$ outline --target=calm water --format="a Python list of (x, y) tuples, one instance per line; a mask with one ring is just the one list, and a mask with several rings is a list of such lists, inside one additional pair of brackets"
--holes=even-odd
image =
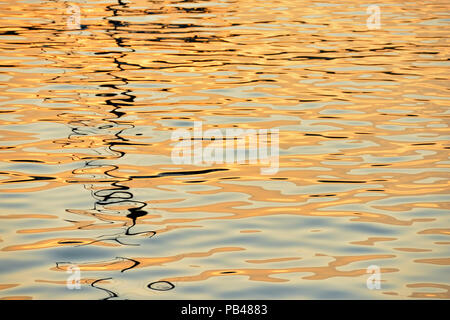
[[(370, 31), (366, 25), (368, 4), (360, 1), (241, 0), (79, 1), (81, 28), (69, 29), (67, 3), (56, 1), (0, 1), (0, 185), (0, 298), (43, 299), (272, 299), (330, 299), (450, 298), (449, 137), (449, 45), (450, 5), (448, 1), (381, 2), (381, 27)], [(236, 163), (187, 165), (172, 163), (172, 131), (182, 128), (192, 130), (194, 121), (202, 121), (204, 128), (279, 129), (279, 171), (273, 175), (261, 175), (261, 164)], [(381, 289), (369, 290), (366, 285), (370, 264), (381, 268)], [(69, 290), (66, 285), (71, 264), (80, 268), (81, 290)]]

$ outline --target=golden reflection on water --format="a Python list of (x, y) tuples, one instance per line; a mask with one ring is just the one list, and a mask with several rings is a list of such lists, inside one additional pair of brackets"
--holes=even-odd
[[(402, 3), (388, 0), (381, 5), (381, 29), (368, 30), (366, 8), (370, 4), (357, 1), (200, 1), (79, 1), (81, 28), (68, 29), (65, 1), (4, 1), (0, 3), (0, 200), (0, 299), (126, 299), (197, 299), (234, 298), (269, 299), (416, 298), (449, 299), (449, 143), (448, 47), (449, 3), (437, 1)], [(261, 164), (174, 165), (170, 157), (174, 145), (170, 134), (178, 128), (192, 129), (194, 121), (202, 121), (204, 128), (280, 129), (279, 173), (269, 176), (260, 174)], [(366, 288), (367, 266), (378, 265), (382, 273), (381, 291)], [(82, 291), (66, 289), (69, 265), (80, 267)], [(153, 291), (150, 282), (167, 287)]]

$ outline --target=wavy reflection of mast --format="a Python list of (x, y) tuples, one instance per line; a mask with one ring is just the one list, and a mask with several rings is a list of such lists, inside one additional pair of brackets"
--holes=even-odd
[[(120, 111), (122, 106), (132, 105), (136, 98), (130, 89), (122, 89), (117, 86), (128, 85), (128, 79), (114, 74), (108, 70), (108, 75), (114, 78), (110, 83), (99, 84), (99, 87), (111, 89), (117, 92), (100, 93), (95, 96), (106, 98), (103, 104), (112, 108), (107, 111), (108, 115), (100, 120), (94, 118), (84, 117), (69, 122), (73, 132), (67, 137), (70, 142), (84, 136), (108, 136), (102, 140), (102, 144), (100, 148), (91, 145), (95, 142), (90, 142), (89, 149), (97, 155), (81, 157), (86, 161), (83, 167), (73, 170), (72, 175), (77, 176), (86, 172), (102, 172), (100, 177), (96, 173), (84, 183), (85, 188), (91, 190), (91, 195), (95, 200), (93, 209), (85, 212), (94, 217), (109, 224), (114, 224), (103, 215), (124, 215), (131, 221), (125, 224), (125, 230), (116, 234), (99, 236), (96, 240), (80, 246), (88, 245), (100, 241), (113, 241), (123, 245), (140, 245), (123, 242), (122, 238), (132, 237), (138, 235), (150, 237), (155, 235), (156, 231), (133, 232), (132, 228), (136, 226), (138, 218), (147, 215), (145, 208), (147, 204), (141, 201), (135, 200), (131, 189), (123, 183), (133, 179), (124, 177), (115, 174), (119, 167), (106, 161), (122, 158), (126, 153), (116, 149), (115, 146), (126, 145), (138, 145), (121, 136), (124, 131), (135, 126), (120, 119), (125, 113)], [(132, 49), (125, 45), (120, 38), (115, 36), (119, 22), (109, 20), (112, 28), (105, 31), (115, 40), (117, 47)], [(107, 292), (109, 296), (105, 299), (116, 298), (118, 294), (98, 286), (100, 282), (108, 279), (98, 279), (91, 283), (92, 287)], [(122, 66), (128, 63), (119, 61), (126, 55), (126, 52), (111, 58), (119, 72), (124, 70)], [(118, 10), (111, 5), (106, 7), (108, 11), (112, 11), (114, 16), (118, 15)], [(100, 184), (106, 182), (111, 184), (104, 189)], [(128, 6), (119, 0), (118, 4), (124, 7)], [(122, 272), (130, 269), (140, 263), (135, 263), (132, 267), (126, 268)], [(78, 180), (75, 182), (84, 182)], [(128, 258), (120, 258), (129, 260)]]

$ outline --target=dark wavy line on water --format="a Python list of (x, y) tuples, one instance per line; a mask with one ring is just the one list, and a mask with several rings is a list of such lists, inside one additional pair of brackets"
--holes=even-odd
[(98, 287), (93, 284), (95, 284), (104, 280), (112, 280), (112, 278), (105, 278), (101, 279), (98, 279), (91, 283), (91, 286), (97, 289), (102, 290), (108, 293), (110, 295), (102, 300), (107, 300), (111, 298), (118, 297), (118, 295), (114, 292), (110, 290), (104, 288)]
[(36, 176), (31, 176), (29, 177), (33, 179), (29, 179), (16, 180), (4, 181), (0, 182), (4, 184), (9, 183), (25, 182), (36, 181), (49, 180), (53, 180), (57, 179), (54, 177)]
[(150, 175), (134, 176), (130, 176), (131, 179), (138, 179), (153, 178), (157, 178), (167, 176), (179, 176), (192, 175), (205, 174), (213, 172), (222, 171), (227, 171), (230, 169), (220, 168), (218, 169), (210, 169), (194, 171), (190, 171), (172, 172), (163, 172), (156, 175)]
[(166, 281), (162, 280), (164, 281), (159, 281), (153, 282), (147, 285), (148, 288), (152, 290), (161, 291), (166, 291), (171, 290), (175, 288), (175, 285), (172, 283), (168, 281)]
[(318, 182), (327, 183), (366, 183), (366, 181), (360, 181), (344, 180), (318, 180)]
[(122, 269), (121, 272), (122, 273), (133, 268), (134, 268), (140, 264), (140, 262), (136, 260), (128, 258), (122, 257), (116, 257), (118, 258), (126, 260), (133, 262), (133, 265), (129, 267)]
[(8, 161), (15, 162), (22, 162), (37, 163), (45, 163), (44, 161), (36, 160), (20, 159), (12, 159), (14, 160), (10, 160)]

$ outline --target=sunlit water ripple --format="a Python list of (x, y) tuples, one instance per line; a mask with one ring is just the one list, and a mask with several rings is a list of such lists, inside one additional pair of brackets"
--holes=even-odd
[[(381, 1), (381, 29), (369, 30), (366, 25), (368, 3), (357, 1), (248, 0), (85, 1), (73, 2), (81, 8), (81, 29), (67, 28), (67, 3), (58, 1), (0, 1), (0, 298), (43, 299), (330, 299), (450, 298), (449, 205), (449, 42), (449, 1)], [(279, 129), (279, 173), (262, 176), (260, 164), (175, 165), (171, 159), (173, 130), (192, 127), (197, 120), (206, 128)], [(369, 265), (381, 267), (381, 290), (369, 290), (366, 285)], [(68, 269), (74, 263), (81, 271), (81, 290), (67, 289)]]

